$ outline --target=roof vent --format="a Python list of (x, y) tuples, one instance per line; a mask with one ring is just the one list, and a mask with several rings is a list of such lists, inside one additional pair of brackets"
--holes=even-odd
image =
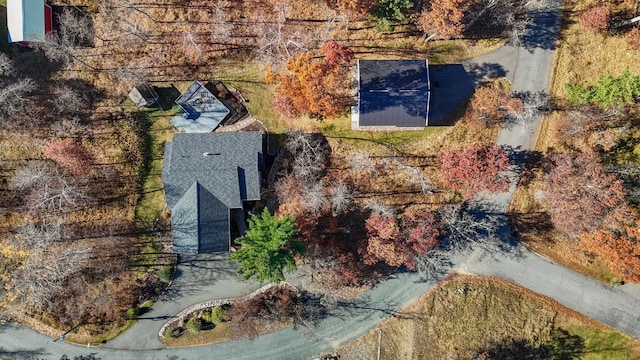
[(214, 153), (206, 152), (202, 154), (204, 155), (202, 156), (208, 156), (221, 155), (221, 153)]

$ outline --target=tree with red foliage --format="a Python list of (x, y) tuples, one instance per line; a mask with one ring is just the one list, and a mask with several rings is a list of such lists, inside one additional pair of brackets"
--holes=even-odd
[(354, 56), (353, 50), (345, 45), (339, 43), (335, 41), (331, 41), (322, 43), (321, 50), (325, 55), (325, 63), (330, 67), (334, 67), (340, 65), (347, 65), (353, 60)]
[(405, 256), (406, 250), (405, 245), (401, 240), (399, 235), (400, 231), (396, 217), (377, 214), (372, 214), (366, 221), (365, 225), (369, 236), (364, 245), (359, 251), (366, 265), (372, 265), (382, 261), (393, 267), (398, 267), (405, 263)]
[(609, 7), (605, 5), (590, 8), (581, 14), (579, 19), (581, 24), (585, 29), (596, 32), (602, 31), (607, 29), (609, 22), (611, 14)]
[(403, 216), (402, 223), (402, 227), (405, 233), (404, 236), (407, 249), (406, 254), (405, 264), (410, 270), (415, 270), (415, 258), (418, 256), (428, 256), (429, 252), (439, 247), (438, 237), (441, 233), (438, 223), (434, 215), (427, 212), (413, 209), (406, 212)]
[(497, 145), (486, 146), (482, 147), (476, 144), (474, 144), (465, 149), (457, 149), (445, 150), (441, 157), (440, 173), (445, 186), (453, 189), (468, 198), (472, 198), (483, 191), (496, 193), (508, 191), (509, 183), (508, 174), (509, 162), (507, 154)]
[(71, 172), (76, 175), (86, 174), (90, 171), (92, 162), (92, 157), (88, 150), (81, 144), (72, 139), (66, 139), (59, 141), (53, 141), (48, 143), (43, 150), (44, 155), (51, 159), (60, 165), (66, 168)]
[(606, 262), (613, 274), (629, 282), (640, 283), (640, 220), (634, 226), (627, 225), (624, 231), (619, 233), (601, 229), (593, 233), (583, 233), (580, 238), (580, 246), (587, 251), (598, 256)]
[(276, 93), (273, 97), (272, 102), (272, 107), (275, 112), (289, 119), (298, 117), (302, 114), (294, 104), (292, 99), (280, 93)]
[(550, 156), (551, 165), (546, 177), (546, 189), (543, 194), (543, 201), (547, 208), (552, 222), (557, 229), (569, 235), (576, 236), (583, 232), (591, 231), (604, 227), (611, 229), (618, 229), (631, 218), (633, 212), (625, 200), (626, 192), (620, 179), (614, 174), (607, 174), (603, 166), (594, 155), (580, 154), (557, 153)]
[(438, 247), (439, 243), (437, 239), (440, 234), (435, 217), (430, 213), (414, 210), (410, 210), (402, 216), (401, 228), (395, 216), (384, 215), (373, 213), (366, 221), (365, 225), (369, 238), (364, 242), (362, 247), (359, 251), (367, 265), (372, 265), (382, 261), (393, 267), (405, 265), (410, 269), (415, 269), (415, 257), (427, 255), (432, 250)]
[(635, 27), (627, 34), (626, 38), (626, 42), (629, 49), (636, 50), (640, 49), (640, 28)]
[(429, 39), (436, 37), (436, 36), (445, 39), (462, 35), (464, 28), (463, 18), (469, 2), (464, 0), (431, 0), (429, 7), (424, 7), (417, 22), (417, 27), (427, 34), (430, 34)]

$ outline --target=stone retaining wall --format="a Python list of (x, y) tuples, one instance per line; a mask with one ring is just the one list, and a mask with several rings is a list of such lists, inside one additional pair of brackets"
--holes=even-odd
[(177, 314), (160, 329), (158, 336), (163, 337), (166, 329), (176, 323), (186, 319), (190, 315), (195, 312), (208, 308), (223, 305), (231, 304), (237, 301), (249, 300), (256, 296), (264, 293), (273, 288), (289, 288), (299, 295), (298, 289), (294, 286), (285, 282), (275, 284), (271, 283), (264, 286), (247, 295), (241, 297), (222, 299), (216, 299), (207, 301), (193, 305), (183, 310)]

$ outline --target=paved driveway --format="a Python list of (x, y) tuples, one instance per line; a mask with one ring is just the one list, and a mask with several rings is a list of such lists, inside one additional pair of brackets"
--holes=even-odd
[(258, 288), (259, 284), (252, 281), (242, 282), (236, 274), (237, 264), (228, 261), (229, 254), (202, 254), (200, 255), (181, 255), (176, 272), (176, 276), (171, 286), (154, 305), (132, 328), (117, 338), (110, 341), (103, 346), (107, 348), (146, 350), (163, 348), (157, 335), (162, 326), (172, 317), (184, 309), (194, 304), (209, 300), (236, 297), (244, 295)]

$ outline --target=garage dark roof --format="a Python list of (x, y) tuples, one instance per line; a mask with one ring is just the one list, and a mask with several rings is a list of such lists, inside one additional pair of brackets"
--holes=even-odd
[(428, 113), (430, 94), (428, 64), (426, 60), (358, 60), (359, 82), (359, 126), (423, 127), (428, 125)]

